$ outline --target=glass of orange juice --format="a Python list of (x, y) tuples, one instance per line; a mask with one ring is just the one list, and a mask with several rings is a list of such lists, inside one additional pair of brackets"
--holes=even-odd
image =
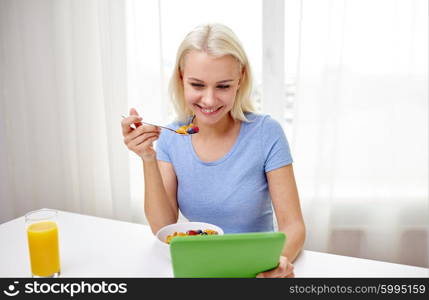
[(28, 240), (29, 253), (31, 265), (32, 277), (38, 278), (49, 277), (58, 277), (60, 274), (60, 267), (59, 244), (57, 219), (58, 211), (50, 209), (41, 209), (39, 210), (30, 212), (25, 215), (26, 228)]

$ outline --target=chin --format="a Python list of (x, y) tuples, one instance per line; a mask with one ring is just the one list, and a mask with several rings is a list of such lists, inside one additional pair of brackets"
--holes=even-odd
[(203, 123), (207, 125), (213, 125), (217, 123), (221, 120), (222, 120), (224, 116), (217, 116), (216, 118), (210, 117), (204, 116), (206, 115), (197, 114), (197, 117), (200, 123)]

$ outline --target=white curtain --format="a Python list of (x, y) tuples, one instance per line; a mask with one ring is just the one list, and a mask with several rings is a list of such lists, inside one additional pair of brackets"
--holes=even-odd
[(369, 0), (351, 1), (335, 0), (329, 1), (303, 0), (302, 4), (300, 68), (298, 72), (293, 142), (296, 175), (309, 235), (305, 247), (314, 250), (428, 267), (428, 23), (428, 2), (424, 0)]
[(116, 0), (99, 1), (91, 0), (0, 0), (0, 184), (0, 223), (22, 215), (30, 210), (46, 207), (132, 221), (127, 151), (122, 144), (122, 137), (119, 124), (121, 119), (120, 115), (127, 112), (127, 87), (125, 9), (124, 1)]
[[(127, 39), (126, 43), (127, 51), (127, 76), (128, 108), (132, 107), (136, 108), (139, 114), (143, 117), (144, 121), (155, 124), (165, 124), (168, 120), (167, 80), (162, 61), (162, 41), (160, 8), (160, 4), (158, 0), (148, 0), (144, 1), (136, 0), (127, 0), (123, 2), (126, 6), (126, 23)], [(146, 219), (144, 215), (144, 191), (142, 163), (140, 158), (130, 150), (128, 154), (130, 175), (129, 180), (130, 188), (132, 217), (134, 221), (146, 223)], [(129, 114), (125, 110), (124, 113)]]

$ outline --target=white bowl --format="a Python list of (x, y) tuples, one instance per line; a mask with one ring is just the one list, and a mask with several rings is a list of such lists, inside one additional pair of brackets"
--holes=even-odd
[(172, 224), (165, 226), (159, 230), (156, 234), (156, 242), (157, 246), (164, 257), (171, 258), (170, 253), (169, 245), (165, 242), (167, 236), (176, 232), (182, 232), (186, 233), (189, 230), (196, 230), (200, 229), (202, 230), (209, 229), (217, 231), (219, 235), (224, 234), (223, 230), (219, 227), (213, 224), (201, 222), (184, 222), (182, 223), (178, 223)]

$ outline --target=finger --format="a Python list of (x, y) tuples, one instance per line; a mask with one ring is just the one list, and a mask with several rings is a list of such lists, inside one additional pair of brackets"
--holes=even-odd
[(293, 272), (293, 265), (289, 263), (286, 257), (282, 256), (281, 256), (279, 261), (279, 265), (275, 268), (271, 270), (258, 274), (257, 278), (279, 278), (288, 276), (289, 274)]
[(282, 271), (278, 269), (280, 268), (278, 267), (277, 267), (273, 269), (268, 271), (263, 272), (257, 275), (257, 278), (277, 278), (282, 277)]
[[(130, 116), (139, 116), (139, 115), (136, 109), (135, 108), (131, 108), (130, 111)], [(138, 127), (142, 125), (142, 123), (138, 122), (137, 122), (135, 126)]]
[(146, 133), (159, 133), (160, 131), (154, 126), (144, 125), (137, 128), (129, 134), (126, 138), (130, 140), (132, 140), (138, 136), (139, 136)]
[(149, 134), (144, 134), (140, 136), (137, 137), (129, 143), (129, 145), (132, 149), (133, 148), (140, 146), (147, 141), (152, 139), (153, 138), (159, 138), (159, 134), (153, 133), (147, 133)]
[(150, 131), (144, 128), (147, 126), (141, 126), (135, 129), (124, 137), (124, 143), (127, 145), (137, 138), (141, 136), (144, 140), (145, 135), (147, 138), (147, 134), (160, 134), (160, 132), (156, 130), (154, 131)]
[(147, 140), (154, 137), (159, 137), (159, 134), (153, 133), (146, 133), (148, 134), (143, 134), (130, 141), (128, 145), (130, 146), (128, 147), (136, 147), (140, 145)]
[(160, 136), (156, 136), (149, 138), (145, 140), (145, 141), (140, 144), (139, 144), (135, 147), (148, 148), (152, 148), (153, 146), (153, 142), (157, 140), (159, 137)]
[(290, 263), (288, 263), (286, 271), (286, 277), (289, 277), (291, 274), (293, 278), (294, 276), (294, 265)]
[(131, 116), (124, 118), (121, 123), (122, 127), (122, 132), (124, 136), (134, 130), (131, 126), (133, 124), (139, 123), (140, 120), (141, 122), (141, 117), (137, 116)]
[(260, 273), (257, 277), (258, 278), (280, 278), (286, 276), (286, 273), (285, 275), (284, 271), (278, 269), (278, 267), (272, 270)]

